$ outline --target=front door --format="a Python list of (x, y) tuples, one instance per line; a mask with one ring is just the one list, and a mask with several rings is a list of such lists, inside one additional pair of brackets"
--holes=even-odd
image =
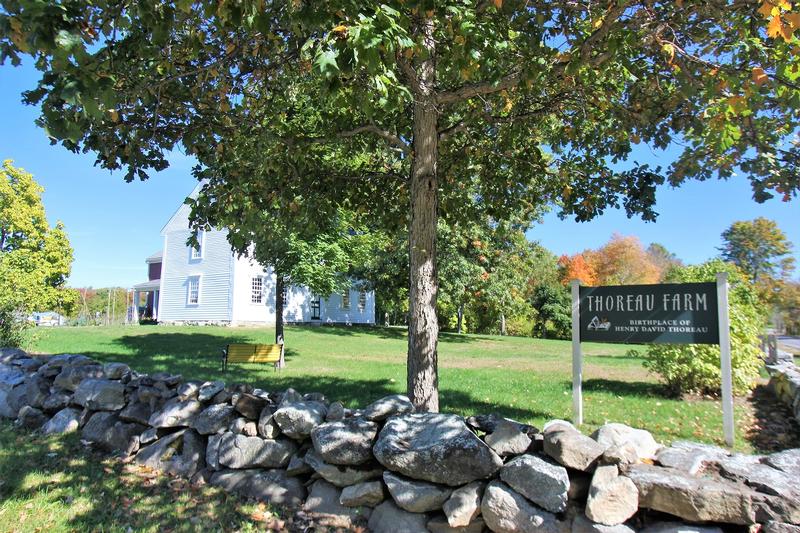
[(311, 303), (311, 320), (320, 320), (320, 307), (321, 302), (319, 296), (312, 296)]

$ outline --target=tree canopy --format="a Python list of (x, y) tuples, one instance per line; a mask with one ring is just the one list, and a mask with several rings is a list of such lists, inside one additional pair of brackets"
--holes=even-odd
[[(168, 152), (180, 144), (200, 160), (210, 202), (246, 204), (263, 195), (274, 199), (289, 216), (312, 213), (320, 219), (334, 219), (343, 207), (382, 228), (408, 227), (410, 264), (408, 390), (419, 409), (438, 409), (436, 232), (439, 216), (446, 222), (488, 216), (501, 221), (511, 213), (524, 216), (551, 202), (564, 213), (586, 221), (611, 205), (653, 220), (656, 186), (667, 181), (676, 186), (685, 180), (748, 174), (759, 202), (777, 194), (787, 200), (798, 194), (800, 145), (794, 143), (800, 99), (795, 30), (800, 23), (789, 2), (637, 0), (581, 3), (569, 0), (505, 1), (424, 0), (364, 1), (359, 0), (179, 1), (68, 0), (54, 4), (31, 0), (0, 0), (0, 58), (17, 63), (28, 53), (43, 74), (38, 86), (25, 94), (26, 102), (42, 107), (39, 122), (53, 139), (73, 151), (95, 151), (101, 167), (126, 168), (128, 180), (168, 166)], [(637, 143), (664, 149), (677, 139), (683, 148), (677, 159), (665, 168), (627, 161)]]
[(72, 251), (63, 225), (59, 222), (53, 227), (49, 226), (41, 199), (42, 187), (36, 183), (32, 175), (19, 168), (14, 167), (11, 160), (5, 160), (0, 168), (0, 320), (3, 324), (1, 331), (12, 331), (11, 322), (33, 311), (43, 311), (56, 309), (68, 312), (77, 300), (77, 295), (71, 290), (64, 288), (71, 269)]
[(774, 221), (763, 217), (759, 217), (751, 221), (736, 221), (722, 233), (723, 245), (720, 249), (722, 258), (735, 264), (740, 268), (755, 282), (764, 282), (769, 279), (778, 280), (789, 277), (794, 268), (794, 259), (791, 255), (792, 243)]

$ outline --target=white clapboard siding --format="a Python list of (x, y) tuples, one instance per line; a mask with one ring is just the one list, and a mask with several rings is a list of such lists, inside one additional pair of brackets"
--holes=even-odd
[(363, 311), (359, 310), (358, 303), (359, 295), (360, 291), (356, 289), (350, 289), (350, 304), (349, 308), (342, 308), (342, 301), (343, 299), (341, 294), (332, 294), (327, 299), (323, 299), (323, 309), (321, 321), (325, 323), (370, 324), (375, 324), (375, 308), (374, 291), (366, 291), (366, 305)]
[[(168, 231), (165, 236), (164, 261), (162, 265), (161, 298), (159, 320), (165, 322), (230, 322), (231, 318), (233, 267), (234, 258), (226, 238), (227, 231), (206, 231), (203, 241), (202, 258), (192, 260), (190, 247), (185, 244), (191, 233), (188, 229)], [(200, 276), (200, 291), (198, 304), (189, 304), (187, 300), (189, 277)]]
[[(271, 269), (266, 269), (248, 258), (235, 256), (228, 242), (226, 230), (211, 230), (204, 234), (202, 259), (192, 259), (190, 247), (185, 244), (190, 235), (189, 224), (190, 208), (183, 203), (163, 228), (164, 243), (158, 320), (165, 322), (223, 322), (233, 324), (260, 324), (271, 325), (275, 323), (275, 276)], [(287, 289), (287, 301), (284, 306), (284, 321), (301, 323), (314, 322), (322, 323), (375, 324), (375, 299), (373, 291), (367, 291), (365, 310), (358, 310), (359, 290), (350, 289), (350, 309), (341, 309), (341, 295), (333, 295), (321, 299), (319, 320), (311, 320), (311, 292), (307, 287), (289, 285)], [(200, 298), (198, 305), (188, 304), (188, 283), (191, 276), (200, 276)], [(258, 275), (263, 276), (263, 295), (261, 304), (252, 304), (252, 278)], [(200, 188), (199, 184), (189, 197), (196, 197)]]
[[(261, 265), (246, 257), (237, 257), (234, 262), (233, 293), (233, 310), (232, 319), (234, 324), (260, 323), (269, 324), (275, 324), (275, 277), (271, 271), (266, 271)], [(252, 279), (256, 276), (262, 276), (262, 303), (252, 303)]]

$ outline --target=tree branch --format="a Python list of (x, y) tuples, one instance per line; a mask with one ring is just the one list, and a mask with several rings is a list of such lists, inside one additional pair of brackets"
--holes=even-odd
[(496, 82), (484, 82), (464, 85), (451, 91), (444, 91), (437, 93), (436, 98), (437, 104), (443, 105), (460, 102), (476, 96), (486, 95), (491, 94), (514, 87), (520, 82), (520, 72), (514, 72), (505, 76)]
[(373, 124), (368, 124), (350, 130), (338, 132), (337, 136), (341, 138), (349, 138), (364, 133), (372, 133), (384, 139), (391, 145), (397, 148), (406, 154), (410, 153), (411, 149), (409, 145), (396, 135)]

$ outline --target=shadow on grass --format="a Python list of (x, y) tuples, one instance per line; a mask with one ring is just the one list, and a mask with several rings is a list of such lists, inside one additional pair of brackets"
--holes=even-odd
[[(641, 397), (639, 398), (651, 397), (670, 398), (668, 391), (663, 385), (657, 383), (639, 382), (630, 382), (624, 381), (594, 378), (583, 382), (583, 391), (590, 392), (603, 392), (626, 397)], [(567, 387), (571, 390), (571, 382), (565, 382)]]
[(8, 422), (0, 422), (0, 504), (5, 525), (21, 531), (55, 530), (62, 531), (121, 531), (140, 530), (159, 531), (168, 530), (181, 531), (215, 529), (230, 531), (239, 529), (251, 520), (241, 511), (241, 501), (218, 490), (207, 487), (193, 487), (186, 482), (163, 475), (153, 475), (80, 445), (79, 435), (51, 436), (31, 435), (15, 429)]
[[(292, 329), (307, 329), (323, 335), (342, 337), (352, 336), (356, 334), (366, 335), (382, 339), (401, 340), (407, 340), (407, 329), (404, 327), (392, 327), (360, 325), (345, 326), (341, 325), (329, 326), (324, 325), (322, 326), (291, 326)], [(439, 342), (448, 343), (468, 343), (481, 340), (494, 340), (490, 337), (486, 336), (464, 335), (452, 332), (439, 332)]]
[(747, 399), (753, 409), (754, 423), (747, 431), (746, 437), (756, 451), (763, 453), (770, 453), (800, 447), (800, 425), (794, 417), (790, 407), (779, 401), (766, 385), (758, 385)]

